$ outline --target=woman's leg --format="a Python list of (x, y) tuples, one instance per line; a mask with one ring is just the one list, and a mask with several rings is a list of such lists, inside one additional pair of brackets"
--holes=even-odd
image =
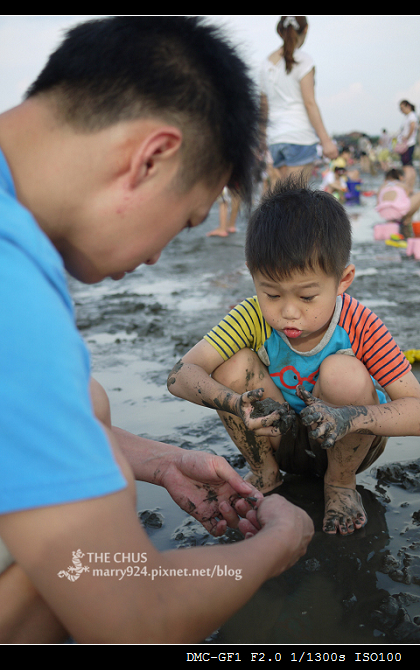
[(313, 172), (314, 164), (310, 163), (305, 165), (299, 166), (283, 166), (279, 168), (273, 168), (277, 179), (284, 179), (291, 175), (297, 175), (302, 174), (303, 179), (307, 184)]

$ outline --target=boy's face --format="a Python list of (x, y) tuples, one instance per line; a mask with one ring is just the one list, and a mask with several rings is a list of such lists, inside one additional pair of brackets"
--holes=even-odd
[(354, 279), (354, 265), (349, 265), (344, 271), (341, 279), (338, 283), (335, 277), (328, 276), (321, 270), (314, 271), (308, 270), (303, 273), (297, 272), (293, 273), (291, 277), (280, 280), (272, 280), (257, 272), (253, 278), (260, 306), (264, 317), (272, 328), (283, 333), (290, 341), (294, 349), (301, 351), (310, 351), (320, 342), (328, 327), (334, 312), (336, 297), (345, 291)]

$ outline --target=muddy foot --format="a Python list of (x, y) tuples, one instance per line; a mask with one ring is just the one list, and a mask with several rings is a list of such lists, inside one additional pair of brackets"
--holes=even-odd
[(325, 501), (325, 514), (323, 524), (323, 531), (329, 534), (335, 534), (338, 532), (343, 535), (351, 534), (356, 530), (363, 528), (367, 522), (367, 516), (363, 506), (360, 494), (355, 489), (341, 487), (333, 485), (326, 484), (324, 489)]

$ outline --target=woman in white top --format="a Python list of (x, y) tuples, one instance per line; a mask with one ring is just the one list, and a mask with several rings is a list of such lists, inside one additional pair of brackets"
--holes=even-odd
[(329, 136), (324, 126), (314, 93), (314, 64), (311, 57), (300, 50), (306, 37), (308, 24), (305, 16), (282, 16), (277, 26), (277, 31), (284, 44), (264, 61), (261, 71), (261, 105), (263, 118), (266, 124), (266, 139), (273, 161), (274, 179), (283, 178), (292, 172), (303, 171), (308, 178), (311, 173), (313, 164), (317, 156), (317, 147), (320, 142), (325, 157), (332, 159), (337, 158), (338, 152), (336, 145)]
[(413, 164), (413, 155), (417, 139), (418, 121), (414, 106), (406, 100), (400, 101), (400, 110), (406, 117), (398, 135), (397, 142), (407, 144), (407, 150), (401, 156), (404, 174), (404, 180), (410, 195), (413, 191), (416, 179), (416, 173)]

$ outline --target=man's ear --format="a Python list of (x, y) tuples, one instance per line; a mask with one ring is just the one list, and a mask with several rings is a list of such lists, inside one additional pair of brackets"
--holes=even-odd
[(144, 181), (154, 175), (159, 167), (167, 165), (173, 158), (177, 156), (182, 144), (183, 138), (181, 130), (173, 126), (161, 126), (146, 135), (135, 147), (131, 155), (129, 181), (131, 187), (136, 187), (139, 183)]
[(337, 290), (337, 295), (340, 295), (346, 291), (352, 283), (355, 277), (355, 268), (354, 264), (349, 264), (344, 270), (340, 281)]

